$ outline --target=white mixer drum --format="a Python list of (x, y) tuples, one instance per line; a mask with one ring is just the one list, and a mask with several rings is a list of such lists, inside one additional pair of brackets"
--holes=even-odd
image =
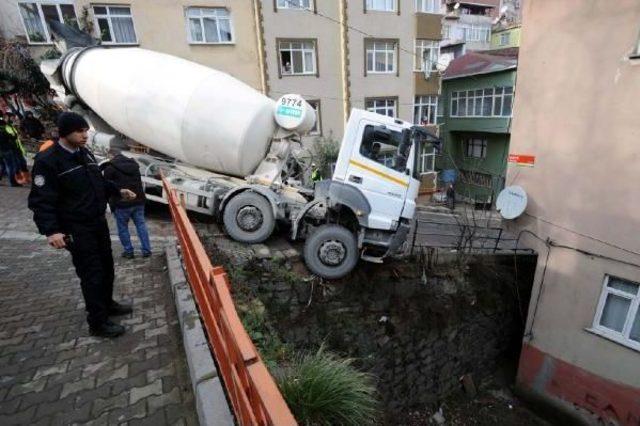
[(198, 167), (221, 173), (243, 177), (252, 173), (263, 159), (275, 130), (274, 110), (275, 102), (252, 88), (227, 74), (174, 56), (138, 48), (92, 48), (74, 53), (63, 63), (62, 74), (66, 85), (85, 103), (115, 129), (127, 136), (153, 149)]

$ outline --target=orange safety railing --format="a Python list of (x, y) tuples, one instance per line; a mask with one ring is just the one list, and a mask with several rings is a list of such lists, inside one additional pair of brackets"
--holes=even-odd
[(222, 267), (213, 267), (196, 232), (189, 220), (175, 190), (164, 177), (163, 183), (174, 224), (180, 243), (187, 276), (195, 297), (206, 332), (208, 340), (212, 348), (229, 398), (237, 421), (241, 425), (293, 425), (297, 424), (275, 382), (268, 371), (240, 320), (231, 297), (228, 276)]

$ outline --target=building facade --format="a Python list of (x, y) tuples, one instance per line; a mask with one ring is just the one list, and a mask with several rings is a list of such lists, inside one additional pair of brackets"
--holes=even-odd
[(444, 10), (443, 35), (441, 46), (442, 54), (446, 63), (469, 51), (488, 50), (491, 46), (491, 37), (492, 23), (498, 16), (500, 4), (500, 0), (486, 0), (481, 2), (469, 1), (471, 2), (447, 0), (442, 5)]
[(523, 215), (512, 223), (513, 231), (522, 235), (518, 244), (536, 249), (539, 257), (518, 374), (518, 386), (526, 393), (586, 419), (588, 423), (640, 425), (640, 213), (639, 168), (633, 165), (633, 159), (640, 158), (638, 139), (640, 131), (638, 94), (640, 90), (640, 3), (634, 0), (619, 0), (613, 8), (608, 0), (538, 0), (524, 3), (518, 78), (518, 95), (515, 103), (510, 152), (513, 160), (526, 163), (526, 167), (511, 163), (506, 182), (521, 186), (528, 193), (528, 205)]
[(519, 24), (511, 27), (501, 28), (494, 29), (492, 33), (490, 47), (493, 51), (493, 49), (501, 49), (514, 48), (519, 47), (520, 43), (521, 33), (521, 28)]
[(443, 151), (437, 158), (437, 170), (451, 170), (441, 177), (455, 177), (455, 190), (460, 198), (479, 203), (492, 203), (504, 186), (509, 148), (510, 127), (515, 89), (517, 58), (508, 56), (495, 56), (482, 53), (470, 52), (452, 62), (445, 73), (442, 86), (440, 131), (445, 143)]
[(52, 48), (51, 37), (46, 21), (52, 19), (78, 26), (101, 40), (104, 45), (116, 47), (135, 46), (167, 53), (215, 68), (233, 75), (258, 90), (264, 90), (259, 65), (258, 34), (256, 30), (255, 9), (253, 0), (206, 0), (195, 2), (188, 0), (135, 0), (128, 2), (107, 0), (96, 3), (85, 0), (35, 0), (15, 1), (0, 2), (0, 27), (5, 38), (22, 37), (28, 42), (36, 59), (47, 50)]

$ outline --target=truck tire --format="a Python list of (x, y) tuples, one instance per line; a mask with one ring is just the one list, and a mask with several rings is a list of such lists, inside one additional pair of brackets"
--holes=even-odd
[(359, 254), (356, 237), (351, 231), (342, 226), (334, 224), (321, 225), (306, 241), (304, 248), (304, 257), (306, 265), (314, 274), (327, 279), (335, 279), (343, 277), (353, 270), (357, 263), (359, 258)]
[(245, 191), (233, 197), (227, 204), (223, 213), (223, 219), (224, 227), (228, 235), (233, 239), (240, 242), (249, 243), (260, 243), (266, 240), (272, 233), (275, 226), (275, 219), (272, 207), (269, 201), (264, 197), (254, 192), (249, 191)]

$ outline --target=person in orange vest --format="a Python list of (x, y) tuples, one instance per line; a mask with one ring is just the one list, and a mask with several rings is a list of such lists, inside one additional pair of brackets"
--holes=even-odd
[(39, 152), (42, 152), (53, 146), (55, 143), (52, 139), (48, 139), (41, 144), (39, 148)]

